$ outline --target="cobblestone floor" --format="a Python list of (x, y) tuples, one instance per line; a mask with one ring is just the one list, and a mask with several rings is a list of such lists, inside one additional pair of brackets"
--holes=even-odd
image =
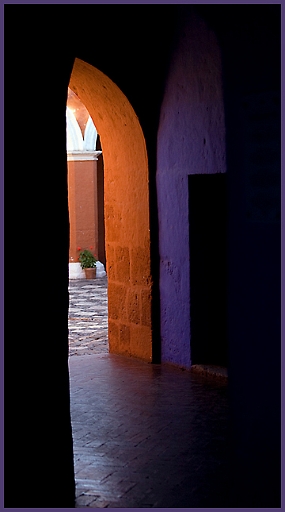
[(69, 317), (68, 321), (69, 333), (69, 352), (70, 356), (79, 355), (101, 354), (108, 353), (108, 332), (107, 277), (104, 277), (93, 280), (69, 280)]

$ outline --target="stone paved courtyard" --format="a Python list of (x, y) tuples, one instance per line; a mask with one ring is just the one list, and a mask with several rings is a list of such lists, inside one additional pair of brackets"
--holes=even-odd
[(68, 320), (69, 334), (69, 352), (70, 356), (79, 355), (104, 354), (108, 353), (108, 316), (107, 293), (107, 277), (102, 277), (94, 280), (89, 280), (81, 279), (69, 281), (69, 316)]

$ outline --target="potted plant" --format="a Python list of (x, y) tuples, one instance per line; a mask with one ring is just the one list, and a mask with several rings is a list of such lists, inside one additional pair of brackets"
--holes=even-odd
[(81, 248), (77, 248), (80, 252), (78, 259), (80, 263), (81, 267), (84, 271), (87, 279), (95, 279), (96, 277), (96, 264), (97, 260), (95, 255), (88, 249), (81, 250)]

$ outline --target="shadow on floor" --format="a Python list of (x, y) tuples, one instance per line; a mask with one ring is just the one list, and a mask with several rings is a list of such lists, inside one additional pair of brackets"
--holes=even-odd
[(130, 358), (107, 354), (72, 357), (69, 362), (71, 379), (71, 405), (76, 483), (76, 507), (156, 508), (191, 507), (228, 507), (230, 482), (229, 465), (229, 417), (227, 384), (225, 380), (217, 380), (164, 365), (154, 365)]

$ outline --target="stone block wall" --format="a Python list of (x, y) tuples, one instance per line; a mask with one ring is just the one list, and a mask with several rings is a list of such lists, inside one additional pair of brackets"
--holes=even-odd
[(104, 205), (106, 256), (106, 269), (108, 277), (109, 333), (109, 346), (110, 352), (138, 357), (148, 361), (152, 361), (152, 329), (151, 316), (152, 282), (150, 264), (150, 246), (148, 164), (145, 141), (138, 119), (132, 107), (120, 89), (105, 75), (85, 62), (84, 62), (76, 58), (70, 82), (70, 86), (87, 108), (100, 136), (100, 141), (104, 158)]
[(108, 285), (109, 311), (109, 344), (111, 352), (115, 352), (119, 349), (121, 353), (128, 355), (134, 354), (139, 357), (149, 360), (151, 351), (151, 293), (147, 277), (149, 274), (149, 263), (138, 250), (129, 251), (128, 247), (113, 246), (109, 245), (107, 251), (109, 255), (108, 264), (109, 286)]

